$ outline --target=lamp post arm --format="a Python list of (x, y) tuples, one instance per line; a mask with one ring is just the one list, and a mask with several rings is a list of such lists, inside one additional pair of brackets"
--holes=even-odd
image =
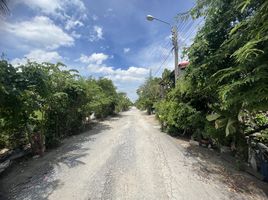
[(166, 24), (170, 26), (171, 27), (172, 27), (171, 24), (165, 21), (161, 20), (157, 18), (153, 18), (156, 20)]

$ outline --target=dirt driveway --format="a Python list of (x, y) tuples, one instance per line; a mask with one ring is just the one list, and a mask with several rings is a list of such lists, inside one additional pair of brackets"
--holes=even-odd
[(160, 132), (158, 123), (151, 117), (134, 108), (127, 112), (98, 124), (91, 130), (82, 134), (66, 139), (61, 147), (46, 153), (44, 157), (25, 161), (13, 166), (9, 171), (2, 176), (0, 181), (2, 193), (6, 196), (1, 198), (36, 200), (54, 199), (58, 200), (133, 199), (141, 200), (172, 199), (194, 200), (238, 199), (268, 199), (268, 184), (259, 181), (249, 175), (235, 170), (233, 166), (222, 160), (215, 152), (197, 147), (191, 147), (188, 142), (176, 139)]

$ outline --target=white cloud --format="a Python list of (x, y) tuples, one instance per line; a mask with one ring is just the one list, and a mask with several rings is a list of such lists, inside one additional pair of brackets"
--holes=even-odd
[(79, 0), (75, 0), (69, 1), (71, 0), (66, 0), (62, 2), (65, 2), (65, 4), (69, 4), (68, 3), (78, 8), (79, 8), (80, 11), (85, 11), (86, 9), (86, 7), (84, 3), (82, 2), (84, 1)]
[(143, 66), (145, 64), (148, 68), (152, 69), (152, 72), (153, 76), (160, 76), (162, 72), (165, 68), (172, 69), (174, 68), (174, 58), (173, 51), (171, 51), (173, 45), (169, 42), (168, 38), (169, 36), (161, 38), (159, 38), (149, 46), (146, 46), (138, 52), (138, 54), (131, 58), (136, 61), (139, 66)]
[(104, 16), (106, 18), (110, 17), (109, 18), (115, 17), (115, 14), (113, 9), (112, 8), (108, 8), (104, 13), (103, 17)]
[[(165, 40), (170, 41), (172, 40), (172, 35), (171, 34), (167, 36), (166, 35)], [(180, 34), (179, 35), (180, 37)]]
[(99, 20), (98, 19), (98, 16), (96, 15), (92, 15), (92, 19), (95, 21)]
[(53, 51), (46, 51), (39, 49), (35, 49), (37, 50), (33, 50), (27, 54), (22, 58), (16, 58), (11, 61), (12, 64), (16, 66), (16, 65), (20, 64), (24, 64), (27, 62), (27, 58), (28, 59), (32, 61), (35, 61), (39, 63), (44, 62), (58, 62), (62, 60), (62, 57), (57, 53), (59, 52)]
[[(149, 69), (146, 67), (141, 67), (131, 66), (126, 69), (118, 68), (111, 66), (106, 65), (105, 62), (108, 58), (112, 58), (114, 56), (109, 56), (103, 53), (94, 53), (88, 56), (82, 54), (80, 58), (78, 60), (83, 63), (87, 63), (88, 64), (86, 68), (87, 72), (83, 67), (83, 73), (85, 73), (89, 75), (93, 75), (95, 77), (103, 77), (111, 79), (114, 83), (118, 89), (118, 91), (126, 92), (130, 98), (134, 101), (137, 97), (136, 93), (136, 89), (142, 84), (149, 75)], [(79, 70), (81, 71), (81, 67)]]
[(68, 30), (72, 29), (76, 27), (80, 27), (85, 25), (81, 22), (82, 21), (72, 19), (68, 19), (70, 20), (67, 20), (65, 27), (66, 30)]
[(70, 30), (80, 26), (84, 26), (83, 25), (82, 19), (83, 20), (87, 19), (86, 7), (82, 0), (28, 0), (14, 0), (14, 1), (19, 7), (21, 3), (22, 4), (26, 5), (37, 13), (40, 13), (40, 15), (45, 15), (50, 17), (51, 18), (56, 19), (61, 21), (61, 22), (66, 24), (65, 27), (66, 30)]
[(81, 56), (78, 60), (83, 63), (87, 63), (88, 65), (88, 71), (91, 73), (107, 77), (114, 81), (118, 82), (122, 82), (131, 81), (137, 82), (143, 81), (145, 77), (147, 77), (149, 73), (149, 69), (145, 68), (132, 66), (127, 69), (117, 68), (111, 67), (113, 66), (108, 66), (104, 63), (109, 57), (109, 56), (103, 53), (94, 53), (88, 56), (87, 56), (83, 54)]
[(109, 49), (110, 48), (107, 44), (107, 46), (100, 46), (100, 49), (105, 50)]
[(81, 37), (81, 34), (77, 33), (76, 31), (72, 31), (71, 34), (72, 37), (77, 39)]
[(99, 39), (103, 39), (103, 32), (102, 28), (98, 26), (94, 26), (94, 30), (97, 34), (97, 38)]
[(110, 66), (93, 64), (89, 64), (88, 67), (89, 72), (96, 74), (101, 74), (99, 75), (104, 76), (116, 82), (140, 82), (144, 81), (145, 77), (147, 77), (149, 73), (149, 70), (145, 68), (137, 67), (132, 66), (127, 69), (123, 69), (119, 68), (115, 69), (115, 68)]
[[(112, 80), (116, 83), (120, 83), (131, 82), (139, 84), (147, 77), (149, 73), (149, 69), (148, 69), (144, 67), (138, 67), (132, 66), (126, 69), (111, 67), (113, 66), (108, 66), (104, 63), (109, 57), (109, 56), (103, 53), (94, 53), (88, 56), (87, 56), (83, 54), (81, 56), (77, 61), (88, 64), (87, 68), (89, 73), (98, 76), (106, 77)], [(110, 58), (112, 57), (114, 56), (110, 56)]]
[(93, 28), (93, 30), (90, 35), (89, 39), (91, 42), (96, 41), (103, 39), (103, 31), (102, 27), (98, 26), (95, 25)]
[(17, 1), (17, 3), (23, 3), (27, 5), (29, 7), (35, 10), (37, 10), (43, 13), (47, 14), (51, 14), (57, 16), (61, 15), (63, 18), (64, 16), (68, 10), (73, 11), (74, 7), (77, 13), (78, 12), (83, 12), (87, 9), (86, 8), (84, 4), (81, 0), (71, 0), (73, 1), (67, 0), (25, 0), (23, 1)]
[(136, 90), (145, 80), (148, 76), (149, 74), (149, 70), (145, 68), (139, 67), (135, 67), (133, 66), (126, 69), (116, 69), (113, 67), (102, 65), (97, 66), (99, 65), (90, 64), (88, 67), (89, 72), (95, 75), (99, 75), (99, 77), (104, 77), (112, 80), (118, 89), (118, 91), (126, 92), (129, 97), (130, 97), (132, 101), (135, 101), (137, 98)]
[(130, 50), (130, 48), (125, 48), (123, 49), (124, 53), (128, 53)]
[(22, 43), (40, 48), (53, 49), (55, 49), (61, 46), (70, 46), (74, 44), (74, 40), (71, 36), (64, 32), (61, 28), (56, 25), (55, 25), (53, 21), (47, 17), (43, 16), (38, 16), (31, 19), (33, 20), (13, 23), (10, 23), (4, 22), (4, 26), (0, 26), (0, 31), (7, 32), (7, 34), (10, 34), (18, 38), (22, 39)]
[(54, 13), (58, 10), (61, 10), (62, 8), (62, 4), (61, 6), (60, 0), (24, 0), (23, 2), (19, 2), (25, 4), (29, 7), (33, 9), (37, 9), (44, 13), (49, 14)]
[(109, 56), (103, 53), (94, 53), (89, 56), (87, 56), (83, 54), (81, 56), (79, 59), (82, 63), (88, 63), (100, 65), (106, 60), (107, 60)]

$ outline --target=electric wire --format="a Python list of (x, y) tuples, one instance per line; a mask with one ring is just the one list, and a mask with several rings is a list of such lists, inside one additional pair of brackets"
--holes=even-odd
[(163, 61), (159, 66), (154, 74), (155, 77), (166, 62), (173, 51), (174, 48), (172, 48), (169, 52), (165, 59)]
[[(189, 19), (185, 19), (187, 20), (180, 21), (174, 26), (176, 26), (179, 33), (182, 33), (177, 36), (181, 38), (181, 42), (180, 48), (181, 50), (185, 47), (187, 46), (187, 40), (195, 35), (194, 33), (198, 28), (198, 24), (200, 24), (197, 20)], [(174, 48), (175, 47), (172, 47), (170, 51), (168, 51), (168, 48), (171, 44), (172, 46), (171, 40), (169, 40), (165, 43), (166, 42), (161, 42), (157, 43), (149, 55), (150, 57), (154, 55), (155, 54), (159, 55), (161, 61), (162, 60), (163, 60), (157, 69), (154, 74), (154, 76), (156, 76), (162, 68), (169, 58)]]
[(165, 54), (163, 51), (170, 48), (167, 48), (171, 45), (171, 41), (169, 39), (168, 41), (164, 41), (158, 42), (158, 43), (154, 45), (154, 47), (150, 52), (148, 56), (148, 57), (152, 57), (153, 55), (160, 54), (162, 56), (166, 55)]
[[(151, 52), (150, 55), (150, 56), (154, 56), (152, 55), (155, 54), (159, 55), (158, 58), (160, 60), (164, 60), (166, 55), (168, 54), (170, 46), (172, 46), (171, 42), (169, 39), (164, 46), (158, 46), (157, 46), (156, 50)], [(161, 51), (159, 51), (159, 47), (161, 48)]]
[(196, 28), (196, 25), (195, 27), (193, 23), (193, 27), (192, 25), (191, 28), (186, 32), (181, 41), (182, 45), (187, 45), (186, 41), (192, 37), (194, 32), (195, 32)]
[(198, 30), (202, 25), (201, 20), (193, 20), (194, 24), (193, 22), (192, 24), (186, 32), (187, 33), (182, 34), (184, 35), (180, 37), (182, 38), (180, 43), (181, 43), (182, 46), (186, 46), (187, 45), (187, 41), (195, 36)]

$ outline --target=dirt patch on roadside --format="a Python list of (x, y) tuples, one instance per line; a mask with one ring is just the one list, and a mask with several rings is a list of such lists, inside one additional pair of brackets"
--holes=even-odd
[(181, 146), (185, 149), (185, 156), (191, 158), (197, 159), (199, 165), (195, 164), (191, 166), (203, 180), (210, 179), (219, 181), (228, 186), (229, 191), (237, 193), (247, 194), (251, 199), (263, 199), (262, 197), (268, 196), (268, 183), (261, 181), (245, 172), (238, 170), (236, 162), (231, 163), (227, 161), (222, 158), (221, 154), (213, 150), (198, 146), (194, 146), (190, 144), (187, 140), (184, 140), (179, 138), (175, 138), (175, 142)]
[[(259, 180), (255, 177), (243, 171), (238, 170), (237, 164), (234, 158), (227, 161), (223, 157), (220, 153), (212, 149), (204, 148), (205, 147), (191, 145), (188, 138), (178, 137), (171, 137), (174, 142), (179, 145), (180, 149), (184, 151), (184, 155), (189, 158), (195, 159), (198, 163), (191, 166), (197, 173), (199, 178), (205, 181), (209, 179), (220, 182), (227, 186), (230, 192), (239, 193), (247, 195), (249, 199), (266, 199), (268, 196), (268, 183)], [(154, 115), (148, 115), (144, 117), (147, 121), (160, 129), (159, 123)]]

